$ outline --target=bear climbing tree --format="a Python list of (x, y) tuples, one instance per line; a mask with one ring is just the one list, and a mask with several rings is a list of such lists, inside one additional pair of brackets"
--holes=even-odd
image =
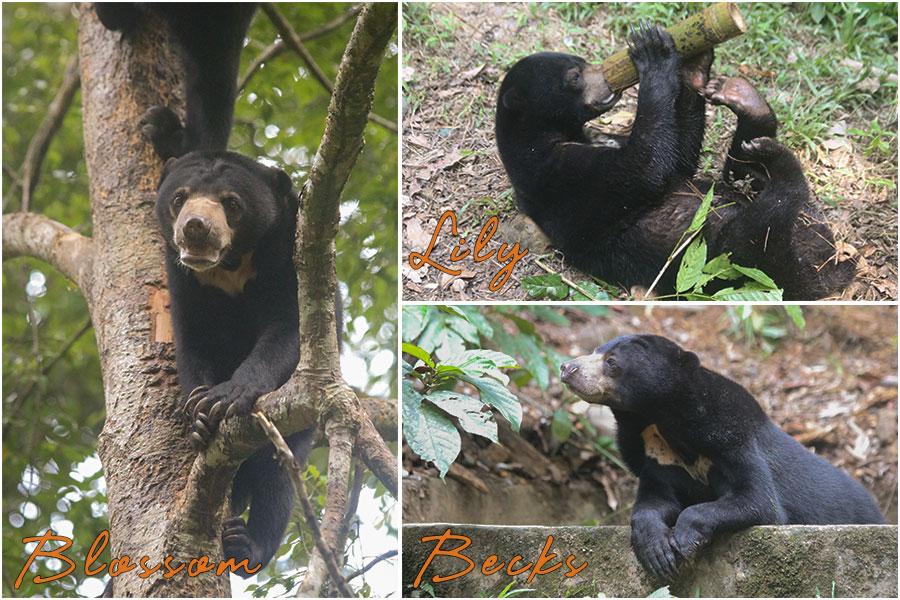
[[(206, 454), (193, 453), (177, 412), (178, 394), (166, 301), (162, 247), (152, 210), (161, 163), (136, 126), (145, 107), (160, 104), (184, 110), (172, 32), (155, 16), (130, 39), (134, 51), (119, 52), (120, 35), (101, 26), (91, 4), (78, 5), (79, 62), (83, 101), (85, 150), (92, 206), (92, 236), (88, 238), (41, 215), (27, 212), (3, 215), (3, 257), (32, 256), (47, 261), (77, 284), (87, 301), (100, 353), (107, 417), (98, 445), (107, 483), (112, 556), (149, 557), (220, 557), (221, 508), (237, 466), (267, 439), (251, 418), (227, 422)], [(330, 448), (326, 507), (319, 527), (322, 544), (312, 553), (300, 593), (318, 596), (327, 578), (326, 559), (340, 545), (351, 459), (354, 451), (394, 496), (397, 489), (396, 462), (358, 398), (341, 380), (334, 330), (334, 237), (337, 231), (339, 197), (359, 154), (377, 72), (396, 25), (396, 4), (376, 4), (363, 8), (346, 49), (334, 87), (324, 134), (303, 193), (302, 232), (295, 252), (301, 290), (300, 351), (303, 358), (293, 378), (257, 406), (286, 435), (323, 422)], [(115, 578), (115, 595), (197, 597), (230, 595), (227, 578), (210, 576), (141, 579), (133, 572)]]

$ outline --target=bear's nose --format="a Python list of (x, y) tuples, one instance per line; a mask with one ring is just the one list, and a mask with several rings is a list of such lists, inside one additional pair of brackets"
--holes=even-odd
[(205, 240), (210, 230), (209, 223), (205, 218), (198, 216), (193, 216), (188, 219), (184, 225), (183, 230), (185, 237), (188, 242), (201, 242)]
[(577, 364), (573, 361), (562, 364), (560, 368), (561, 378), (562, 382), (567, 382), (570, 377), (578, 370)]

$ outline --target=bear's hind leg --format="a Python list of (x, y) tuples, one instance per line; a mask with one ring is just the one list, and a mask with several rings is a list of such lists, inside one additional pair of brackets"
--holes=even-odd
[(720, 77), (710, 79), (704, 91), (707, 100), (714, 105), (726, 106), (734, 112), (738, 119), (735, 133), (725, 161), (722, 178), (726, 180), (730, 178), (741, 179), (748, 175), (756, 177), (760, 175), (748, 162), (749, 158), (742, 144), (755, 138), (764, 137), (774, 138), (777, 130), (777, 119), (771, 108), (756, 88), (746, 79), (739, 77)]
[[(286, 470), (272, 457), (274, 447), (267, 445), (241, 465), (234, 479), (232, 493), (232, 508), (234, 516), (225, 521), (222, 534), (224, 556), (238, 563), (246, 558), (251, 569), (259, 565), (263, 568), (268, 564), (280, 546), (291, 515), (294, 491), (291, 479)], [(286, 441), (299, 463), (304, 466), (314, 439), (315, 427), (286, 437)], [(249, 500), (249, 518), (246, 525), (240, 515)], [(235, 573), (246, 579), (253, 575), (241, 569)]]

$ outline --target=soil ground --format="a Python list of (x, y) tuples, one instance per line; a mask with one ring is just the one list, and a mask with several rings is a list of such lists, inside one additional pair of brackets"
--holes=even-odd
[[(629, 9), (605, 4), (576, 21), (561, 12), (578, 9), (572, 5), (484, 3), (407, 5), (404, 28), (403, 205), (403, 296), (405, 300), (516, 300), (529, 298), (520, 281), (527, 276), (559, 273), (570, 287), (592, 279), (568, 266), (531, 221), (517, 212), (511, 187), (496, 151), (493, 132), (495, 96), (504, 71), (517, 59), (540, 49), (571, 52), (597, 62), (625, 45), (610, 22)], [(858, 280), (840, 296), (846, 300), (888, 300), (897, 298), (897, 170), (895, 133), (888, 153), (867, 152), (864, 139), (847, 133), (855, 129), (869, 129), (872, 122), (896, 133), (896, 104), (850, 98), (840, 71), (833, 68), (833, 77), (813, 81), (811, 87), (822, 91), (822, 98), (812, 97), (808, 88), (775, 89), (776, 77), (799, 69), (805, 58), (827, 55), (833, 62), (852, 59), (836, 56), (825, 35), (799, 26), (784, 42), (794, 46), (775, 64), (755, 62), (752, 54), (731, 58), (726, 44), (719, 48), (712, 72), (746, 76), (773, 102), (782, 125), (779, 137), (800, 157), (804, 170), (845, 255), (858, 263)], [(470, 257), (452, 266), (463, 270), (457, 277), (428, 266), (413, 270), (408, 261), (409, 253), (425, 251), (442, 213), (449, 209), (457, 213), (459, 236), (474, 240), (489, 216), (498, 215), (501, 225), (486, 250), (496, 251), (502, 243), (520, 242), (530, 253), (518, 263), (508, 283), (498, 292), (487, 288), (499, 266), (494, 259), (476, 264)], [(719, 171), (735, 124), (728, 110), (708, 106), (707, 133), (700, 171), (713, 178)], [(636, 88), (631, 88), (613, 110), (601, 117), (600, 127), (610, 133), (628, 133), (636, 105)], [(446, 266), (455, 240), (446, 223), (430, 258)], [(642, 299), (642, 290), (612, 290), (612, 297)], [(760, 18), (744, 37), (766, 38)], [(809, 121), (829, 105), (828, 123)]]

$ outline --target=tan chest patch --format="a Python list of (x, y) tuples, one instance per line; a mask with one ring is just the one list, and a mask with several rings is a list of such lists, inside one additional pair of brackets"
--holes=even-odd
[(686, 463), (682, 457), (674, 451), (662, 435), (656, 425), (652, 424), (644, 429), (641, 434), (644, 442), (644, 452), (646, 456), (655, 460), (661, 465), (670, 465), (679, 467), (687, 471), (691, 478), (704, 484), (708, 484), (708, 472), (713, 463), (710, 459), (701, 455), (691, 464)]
[(203, 285), (210, 285), (220, 289), (230, 296), (235, 296), (241, 294), (247, 282), (256, 277), (257, 273), (252, 261), (253, 253), (252, 252), (243, 256), (239, 267), (233, 271), (229, 271), (222, 268), (218, 267), (201, 272), (194, 272), (195, 277)]

